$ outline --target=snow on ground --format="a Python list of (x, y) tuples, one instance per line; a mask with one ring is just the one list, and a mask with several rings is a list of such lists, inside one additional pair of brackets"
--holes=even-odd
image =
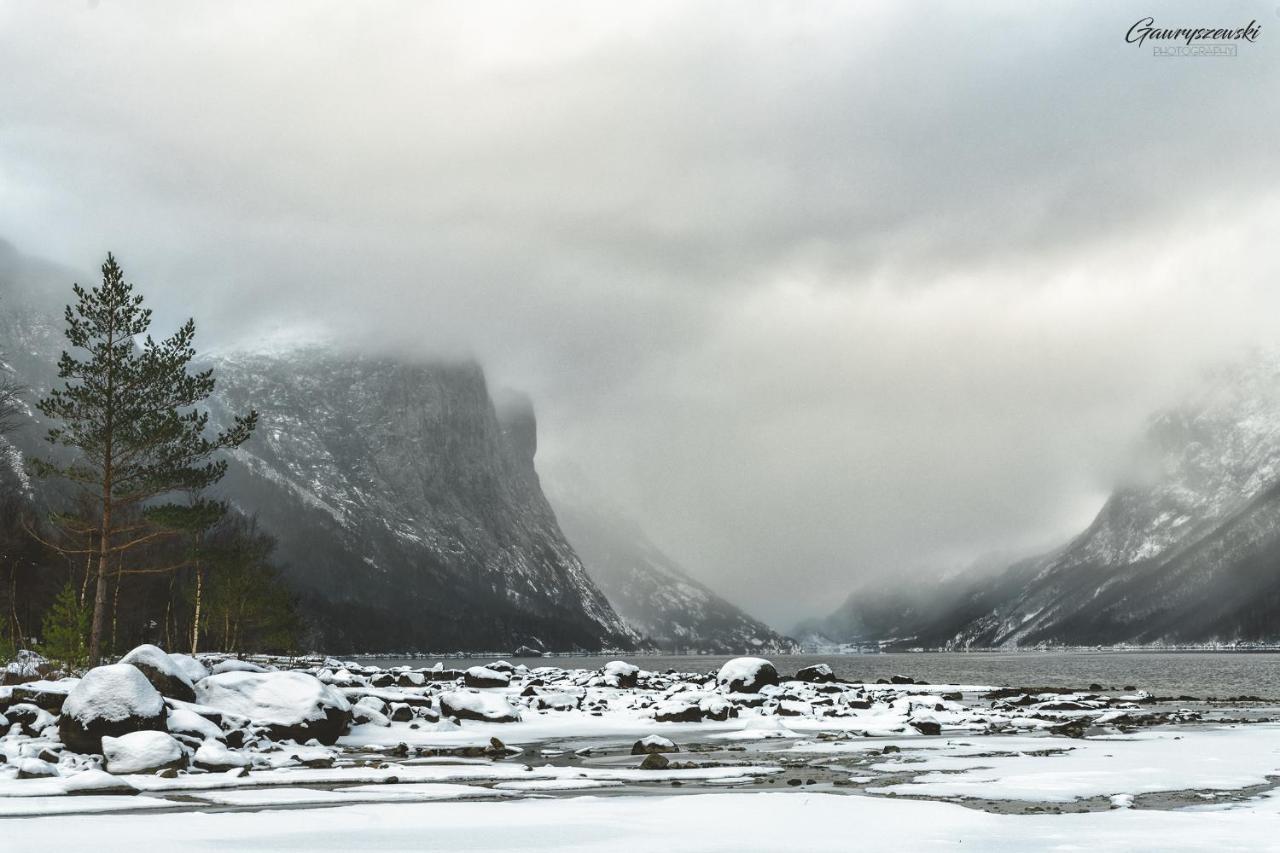
[(656, 797), (580, 797), (546, 800), (365, 805), (301, 810), (72, 816), (15, 821), (2, 827), (14, 849), (93, 849), (102, 853), (131, 853), (165, 844), (191, 851), (345, 851), (363, 849), (386, 851), (574, 851), (578, 853), (655, 850), (665, 853), (749, 853), (784, 850), (845, 853), (852, 849), (909, 851), (976, 850), (1010, 853), (1075, 850), (1165, 851), (1272, 850), (1279, 849), (1280, 801), (1268, 797), (1248, 806), (1195, 811), (1147, 811), (1128, 809), (1065, 815), (1010, 816), (986, 813), (946, 803), (819, 794), (733, 793)]
[(965, 797), (1043, 802), (1064, 802), (1096, 796), (1190, 790), (1234, 790), (1267, 783), (1267, 777), (1280, 773), (1280, 723), (1239, 727), (1152, 730), (1121, 736), (1078, 739), (1051, 744), (1064, 750), (1061, 754), (1044, 755), (1045, 739), (1021, 738), (1014, 755), (988, 755), (994, 751), (1007, 751), (1004, 739), (986, 739), (958, 753), (939, 749), (922, 760), (905, 752), (887, 756), (885, 761), (872, 765), (872, 770), (924, 772), (909, 783), (869, 789), (872, 793), (891, 793), (938, 797)]

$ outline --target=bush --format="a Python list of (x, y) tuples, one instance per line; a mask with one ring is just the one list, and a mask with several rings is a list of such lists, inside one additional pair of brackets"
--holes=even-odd
[(68, 583), (57, 596), (42, 621), (42, 640), (39, 651), (48, 659), (59, 662), (69, 669), (82, 668), (88, 661), (88, 637), (90, 626), (90, 609), (82, 606), (72, 585)]

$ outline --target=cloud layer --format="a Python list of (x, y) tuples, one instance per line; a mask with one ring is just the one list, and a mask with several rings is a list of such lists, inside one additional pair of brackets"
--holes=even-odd
[(97, 3), (0, 3), (0, 233), (25, 251), (91, 270), (109, 247), (158, 306), (165, 324), (194, 313), (206, 343), (235, 346), (281, 329), (328, 327), (349, 343), (421, 356), (474, 353), (498, 383), (527, 389), (540, 404), (544, 475), (571, 461), (591, 474), (700, 578), (779, 626), (833, 606), (860, 582), (910, 583), (915, 570), (960, 564), (991, 549), (1030, 547), (1070, 534), (1095, 511), (1146, 412), (1173, 396), (1200, 368), (1280, 335), (1277, 266), (1280, 18), (1269, 4), (1165, 6), (1159, 23), (1180, 26), (1264, 24), (1260, 40), (1233, 59), (1160, 59), (1122, 40), (1130, 24), (1151, 12), (1143, 4), (741, 3), (138, 4), (104, 0)]

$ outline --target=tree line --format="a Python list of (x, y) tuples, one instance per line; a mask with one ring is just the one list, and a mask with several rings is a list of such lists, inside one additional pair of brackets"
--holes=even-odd
[[(64, 311), (67, 347), (57, 362), (58, 385), (34, 405), (47, 420), (46, 453), (26, 459), (28, 478), (9, 465), (0, 490), (0, 661), (35, 640), (44, 655), (73, 667), (96, 662), (145, 641), (176, 650), (293, 650), (298, 624), (293, 601), (272, 559), (275, 540), (251, 519), (209, 493), (227, 471), (226, 453), (248, 442), (259, 420), (256, 411), (230, 417), (220, 428), (212, 428), (206, 404), (216, 385), (212, 369), (193, 370), (195, 323), (190, 319), (171, 335), (156, 341), (150, 334), (151, 312), (110, 253), (101, 269), (101, 284), (88, 288), (73, 284), (74, 301)], [(0, 436), (22, 424), (22, 390), (11, 377), (0, 383)], [(29, 478), (46, 482), (37, 495)], [(0, 440), (0, 449), (12, 453), (12, 446)]]

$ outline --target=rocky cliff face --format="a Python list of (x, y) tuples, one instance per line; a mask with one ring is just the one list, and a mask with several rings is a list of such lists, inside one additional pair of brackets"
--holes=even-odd
[(910, 645), (1015, 646), (1043, 643), (1087, 644), (1189, 642), (1280, 639), (1280, 624), (1274, 619), (1280, 605), (1280, 361), (1270, 356), (1214, 374), (1199, 397), (1152, 418), (1131, 482), (1115, 490), (1088, 529), (1060, 550), (1015, 564), (993, 578), (956, 577), (935, 590), (903, 592), (884, 602), (857, 595), (823, 625), (855, 630), (888, 626)]
[(712, 592), (654, 545), (641, 528), (611, 507), (606, 499), (576, 476), (571, 483), (554, 485), (549, 494), (565, 533), (593, 577), (625, 622), (664, 651), (724, 654), (758, 653), (787, 654), (798, 650), (797, 644)]
[(235, 454), (235, 465), (221, 488), (242, 510), (254, 514), (280, 538), (280, 551), (332, 648), (498, 649), (526, 644), (554, 649), (633, 645), (635, 639), (584, 570), (543, 495), (535, 468), (536, 422), (528, 401), (507, 404), (500, 419), (479, 366), (472, 363), (423, 365), (339, 355), (320, 347), (280, 353), (223, 355), (214, 362), (222, 411), (260, 410), (262, 422), (256, 438)]

